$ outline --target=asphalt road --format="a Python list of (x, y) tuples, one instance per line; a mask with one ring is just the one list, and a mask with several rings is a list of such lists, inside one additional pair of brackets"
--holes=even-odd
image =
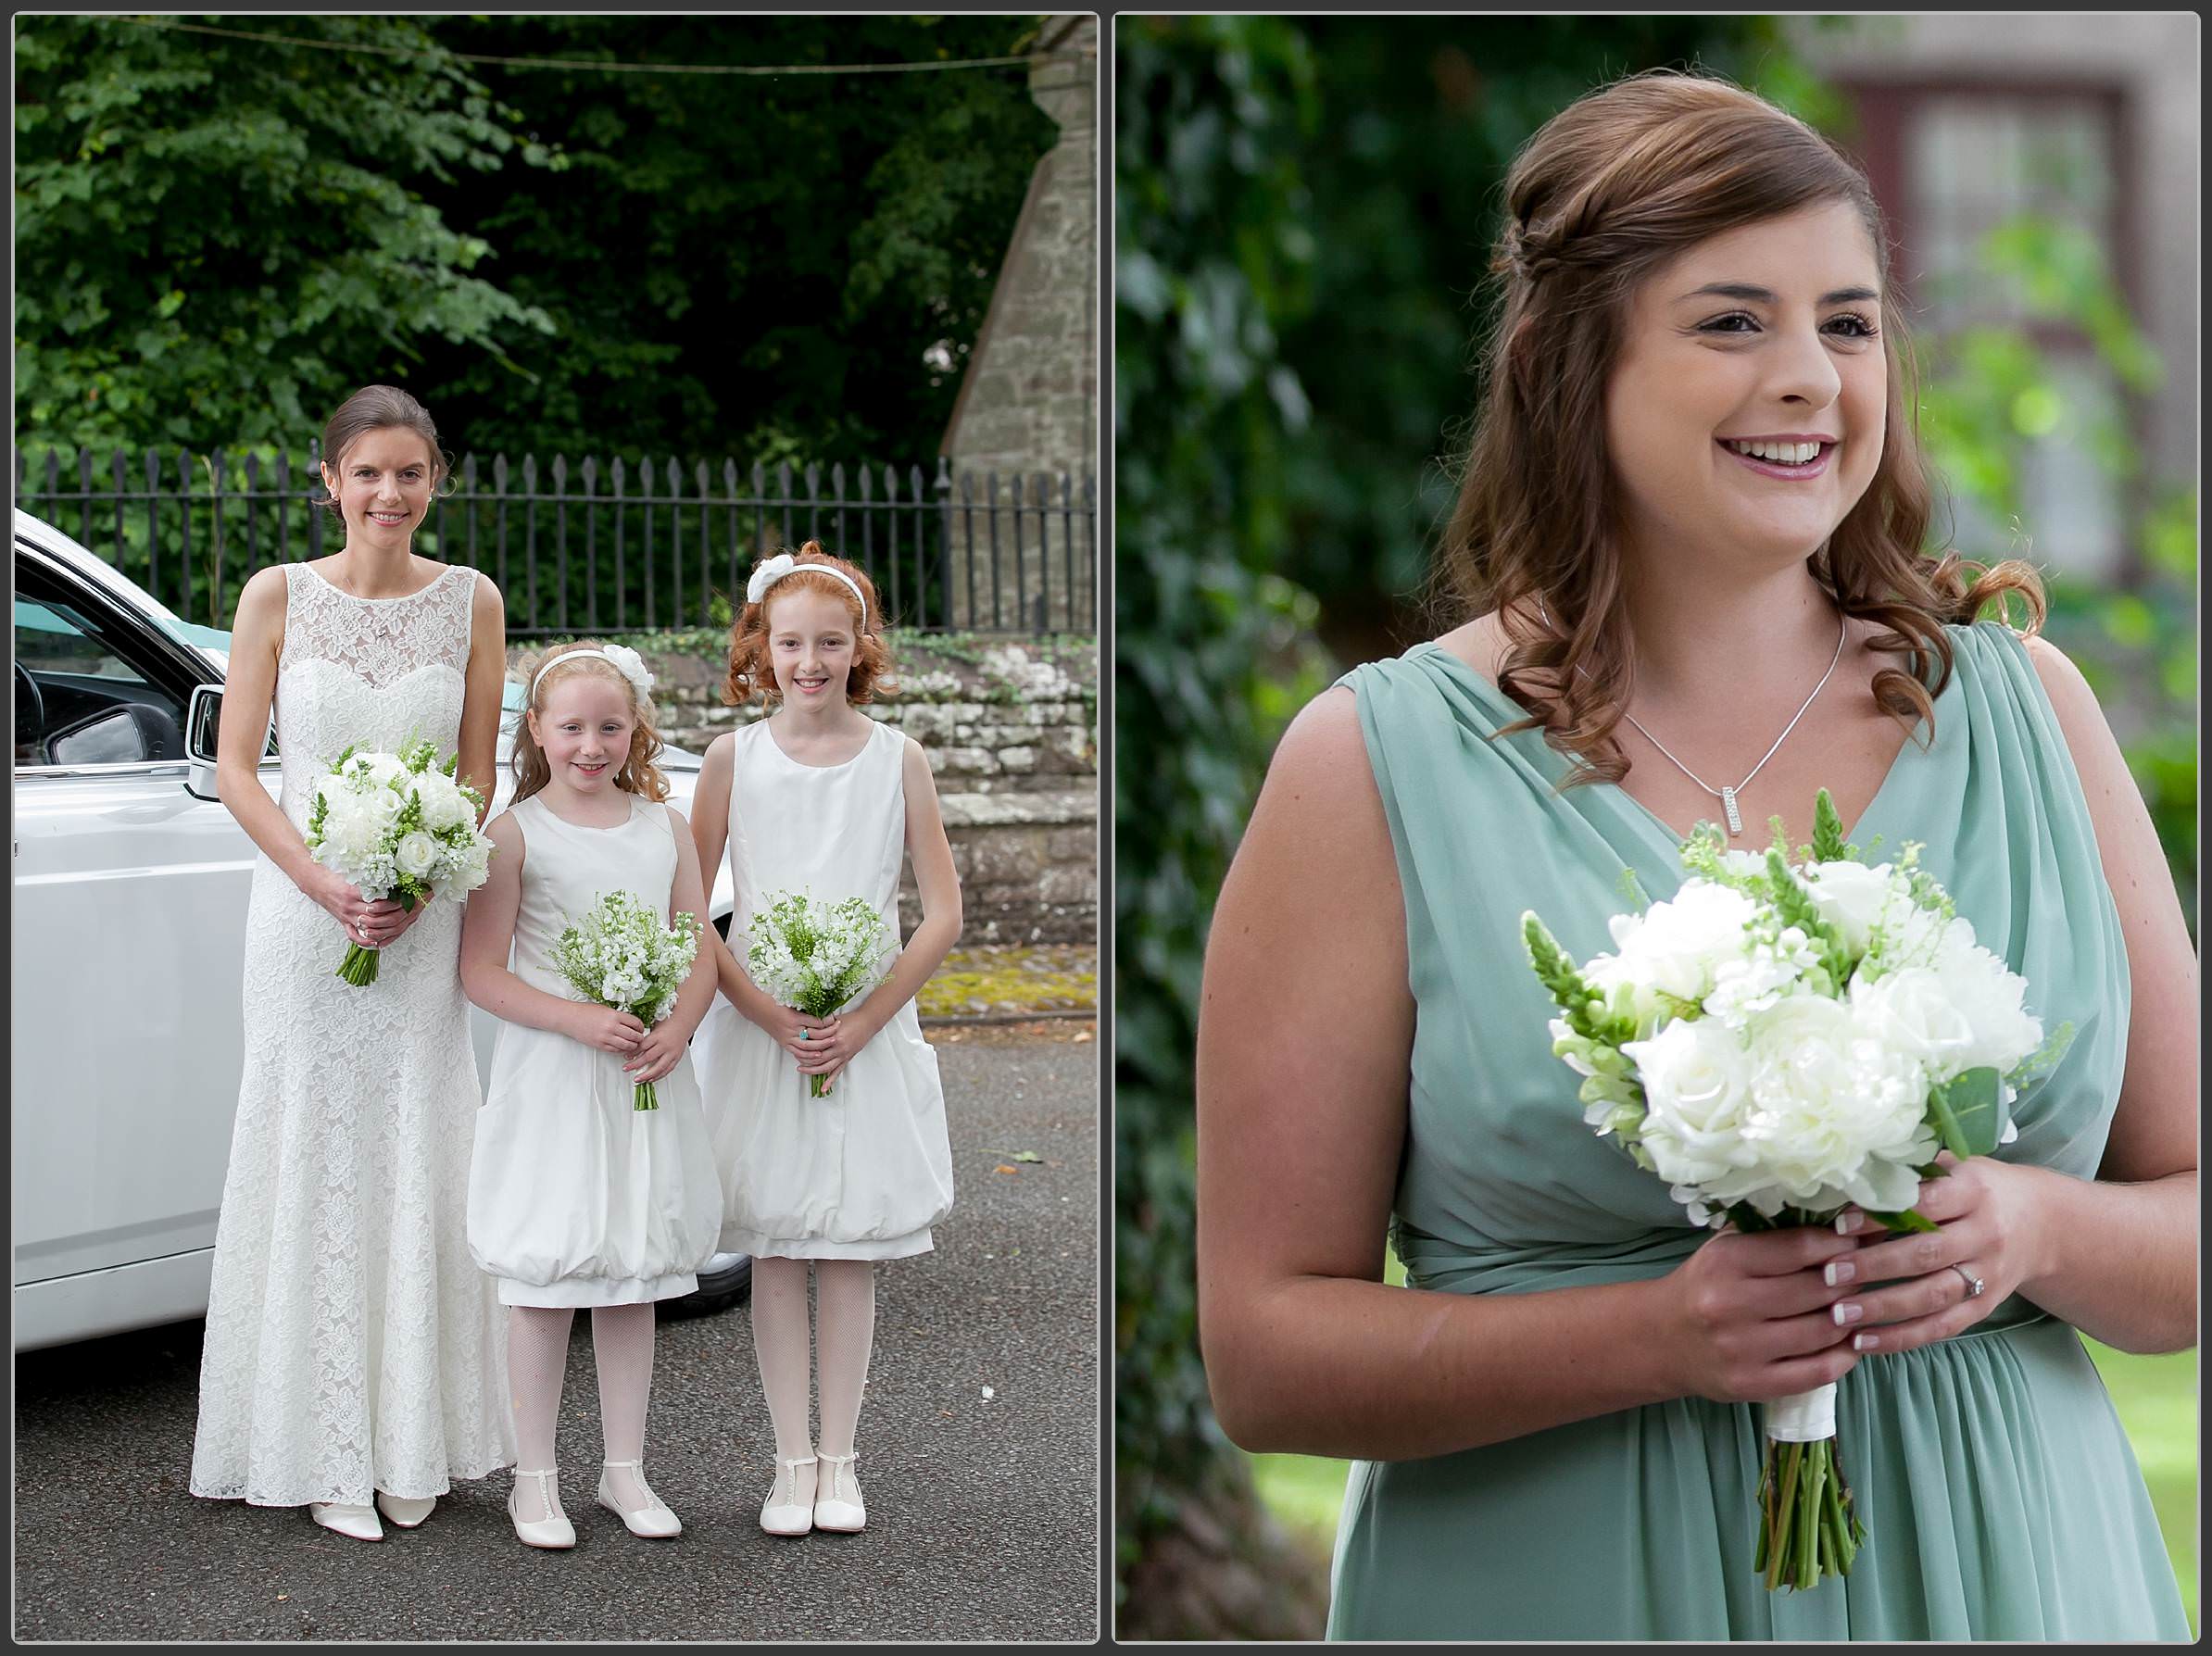
[(634, 1538), (592, 1499), (601, 1449), (587, 1318), (576, 1319), (559, 1441), (564, 1504), (580, 1535), (572, 1553), (541, 1553), (517, 1542), (504, 1511), (508, 1474), (457, 1487), (423, 1526), (367, 1545), (319, 1529), (302, 1511), (201, 1500), (187, 1491), (202, 1327), (197, 1322), (21, 1356), (17, 1361), (14, 1633), (19, 1639), (1091, 1640), (1100, 1633), (1099, 1048), (1062, 1025), (1048, 1039), (999, 1031), (935, 1033), (951, 1123), (958, 1199), (932, 1254), (879, 1267), (876, 1347), (858, 1439), (870, 1524), (860, 1536), (768, 1537), (757, 1524), (773, 1468), (773, 1436), (760, 1389), (747, 1308), (660, 1324), (646, 1465), (656, 1489), (685, 1521), (683, 1537), (660, 1543)]

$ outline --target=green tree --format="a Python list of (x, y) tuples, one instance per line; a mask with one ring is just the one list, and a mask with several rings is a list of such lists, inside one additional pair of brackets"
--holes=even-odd
[[(448, 220), (423, 193), (463, 173), (499, 169), (512, 158), (547, 169), (559, 158), (517, 138), (513, 114), (439, 47), (427, 19), (286, 18), (285, 28), (351, 50), (282, 49), (107, 17), (19, 17), (16, 21), (16, 379), (18, 432), (30, 440), (75, 444), (300, 444), (345, 392), (370, 379), (420, 381), (429, 355), (493, 357), (553, 322), (482, 273), (491, 245)], [(390, 57), (373, 47), (400, 47), (427, 56)]]
[(1211, 1413), (1197, 1345), (1192, 1223), (1192, 1063), (1201, 959), (1211, 908), (1276, 739), (1291, 711), (1326, 681), (1309, 633), (1315, 625), (1352, 659), (1411, 622), (1405, 602), (1424, 571), (1439, 486), (1423, 472), (1475, 401), (1464, 372), (1475, 318), (1460, 302), (1479, 285), (1505, 164), (1542, 119), (1601, 82), (1631, 69), (1698, 60), (1800, 104), (1812, 89), (1779, 54), (1770, 19), (1185, 19), (1125, 20), (1117, 41), (1116, 182), (1116, 823), (1117, 1600), (1125, 1637), (1276, 1636), (1317, 1631), (1313, 1572), (1274, 1537)]
[[(936, 451), (1036, 162), (1057, 142), (1057, 129), (1029, 95), (1027, 71), (1016, 66), (947, 71), (763, 78), (486, 69), (531, 136), (568, 158), (568, 170), (457, 175), (438, 194), (447, 212), (499, 247), (514, 293), (553, 319), (554, 330), (512, 350), (513, 368), (482, 356), (456, 364), (440, 395), (474, 447), (733, 454), (745, 461), (795, 458), (924, 461)], [(678, 64), (783, 64), (946, 61), (1013, 55), (1037, 46), (1039, 18), (946, 16), (808, 17), (565, 16), (438, 19), (441, 43), (471, 53)]]
[[(1921, 428), (1936, 476), (1973, 508), (1955, 521), (1959, 550), (1983, 563), (2017, 556), (2045, 564), (2058, 549), (2039, 544), (2022, 485), (2043, 443), (2067, 442), (2083, 447), (2129, 508), (2130, 568), (2104, 581), (2068, 572), (2061, 560), (2046, 570), (2050, 635), (2079, 665), (2105, 709), (2158, 833), (2193, 933), (2197, 880), (2196, 580), (2198, 571), (2197, 491), (2191, 484), (2146, 484), (2143, 461), (2120, 412), (2080, 407), (2031, 332), (2020, 326), (1973, 325), (1929, 341)], [(2089, 342), (2125, 395), (2145, 395), (2162, 381), (2165, 367), (2125, 305), (2101, 242), (2078, 225), (2023, 214), (1993, 228), (1978, 250), (1972, 276), (1956, 284), (2004, 298), (2028, 321), (2063, 324)]]

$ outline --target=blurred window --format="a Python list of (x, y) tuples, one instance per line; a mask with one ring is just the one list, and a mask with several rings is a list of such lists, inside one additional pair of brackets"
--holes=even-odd
[[(2008, 291), (1983, 273), (1979, 249), (1991, 231), (2026, 212), (2086, 230), (2106, 250), (2108, 273), (2123, 290), (2130, 250), (2124, 245), (2116, 96), (2085, 92), (2065, 95), (1992, 87), (1901, 90), (1899, 144), (1906, 194), (1904, 232), (1920, 273), (1917, 296), (1928, 305), (1923, 330), (1935, 336), (1975, 326), (2017, 327), (2033, 341), (2051, 370), (2056, 403), (2039, 408), (2019, 478), (2030, 556), (2038, 564), (2095, 580), (2122, 576), (2128, 560), (2128, 505), (2121, 480), (2098, 464), (2088, 433), (2105, 423), (2130, 437), (2130, 414), (2119, 382), (2085, 335), (2069, 324), (2030, 318)], [(1997, 554), (2010, 549), (2012, 533), (1962, 496), (1957, 501), (1960, 537), (1975, 549)]]

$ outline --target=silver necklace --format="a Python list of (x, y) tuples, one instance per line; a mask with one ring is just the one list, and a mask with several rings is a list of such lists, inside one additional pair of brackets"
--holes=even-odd
[[(1847, 637), (1848, 621), (1840, 611), (1839, 639), (1827, 671), (1765, 755), (1739, 783), (1729, 787), (1714, 788), (1675, 756), (1624, 708), (1621, 715), (1664, 756), (1694, 783), (1721, 800), (1731, 837), (1742, 834), (1742, 822), (1738, 804), (1738, 794), (1752, 782), (1794, 729), (1833, 674)], [(1547, 626), (1552, 624), (1540, 596), (1538, 606)], [(1587, 671), (1577, 668), (1587, 678)]]

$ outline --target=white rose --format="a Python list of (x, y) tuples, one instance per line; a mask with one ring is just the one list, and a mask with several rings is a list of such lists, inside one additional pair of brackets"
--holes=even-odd
[(428, 874), (438, 859), (438, 846), (428, 833), (418, 830), (402, 835), (395, 849), (395, 861), (401, 873), (419, 879)]
[(1678, 1019), (1650, 1039), (1625, 1043), (1621, 1050), (1636, 1064), (1648, 1106), (1640, 1136), (1658, 1173), (1678, 1185), (1702, 1185), (1755, 1159), (1741, 1136), (1743, 1112), (1750, 1102), (1750, 1066), (1737, 1033), (1712, 1019)]
[(1873, 980), (1854, 979), (1849, 990), (1849, 1002), (1861, 1029), (1891, 1049), (1917, 1060), (1926, 1071), (1930, 1085), (1939, 1085), (1973, 1065), (1967, 1061), (1974, 1046), (1974, 1028), (1953, 998), (1948, 977), (1923, 967), (1907, 967)]
[(1716, 970), (1722, 963), (1745, 959), (1753, 946), (1749, 928), (1757, 916), (1757, 906), (1745, 893), (1692, 879), (1670, 900), (1653, 904), (1641, 915), (1615, 916), (1612, 922), (1618, 962), (1613, 975), (1690, 1001), (1700, 1001), (1713, 987)]
[(1892, 872), (1888, 863), (1870, 868), (1849, 859), (1812, 864), (1801, 872), (1821, 919), (1836, 928), (1854, 960), (1866, 953), (1875, 926), (1892, 895)]
[(364, 762), (367, 774), (374, 783), (387, 786), (393, 782), (408, 774), (405, 767), (396, 756), (383, 753), (357, 757), (356, 764)]

